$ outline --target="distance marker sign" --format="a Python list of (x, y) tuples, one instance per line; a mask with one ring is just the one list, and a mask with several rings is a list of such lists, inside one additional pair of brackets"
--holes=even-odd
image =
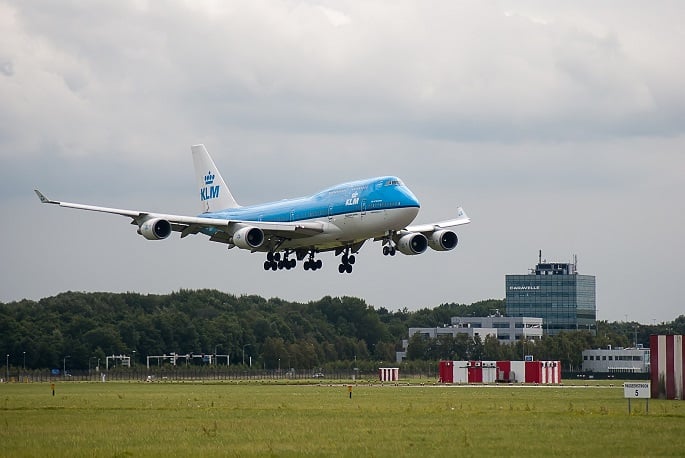
[(651, 382), (648, 381), (644, 382), (628, 382), (624, 383), (624, 398), (645, 398), (649, 399), (651, 396)]

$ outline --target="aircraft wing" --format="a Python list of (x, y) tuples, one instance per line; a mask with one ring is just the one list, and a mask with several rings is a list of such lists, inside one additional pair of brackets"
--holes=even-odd
[(457, 212), (457, 216), (455, 219), (447, 220), (435, 223), (416, 225), (408, 226), (405, 230), (410, 232), (429, 233), (448, 228), (470, 223), (471, 221), (467, 214), (464, 211), (462, 207), (458, 207)]
[(38, 190), (34, 190), (42, 203), (53, 204), (67, 208), (115, 214), (132, 218), (132, 223), (139, 226), (149, 219), (160, 219), (167, 220), (171, 225), (172, 230), (181, 232), (181, 237), (197, 233), (203, 228), (213, 228), (221, 231), (211, 236), (211, 240), (228, 243), (230, 238), (235, 231), (247, 226), (260, 228), (267, 235), (285, 238), (292, 238), (309, 236), (323, 232), (324, 228), (322, 223), (310, 222), (273, 222), (253, 221), (231, 220), (156, 213), (144, 211), (121, 209), (50, 200)]

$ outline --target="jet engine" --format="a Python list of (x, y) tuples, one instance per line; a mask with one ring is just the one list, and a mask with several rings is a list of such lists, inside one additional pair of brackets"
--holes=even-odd
[(263, 243), (265, 238), (262, 230), (255, 227), (244, 227), (234, 233), (232, 239), (232, 243), (236, 246), (243, 249), (253, 250), (259, 248)]
[(422, 233), (408, 233), (401, 236), (397, 242), (397, 249), (402, 253), (406, 255), (416, 255), (424, 253), (428, 246), (428, 240)]
[(155, 218), (144, 221), (139, 227), (138, 233), (149, 240), (157, 240), (166, 239), (170, 235), (172, 230), (170, 222), (164, 219)]
[(458, 242), (458, 238), (456, 234), (452, 231), (447, 230), (435, 231), (428, 240), (428, 244), (433, 250), (440, 251), (448, 251), (453, 249), (457, 246)]

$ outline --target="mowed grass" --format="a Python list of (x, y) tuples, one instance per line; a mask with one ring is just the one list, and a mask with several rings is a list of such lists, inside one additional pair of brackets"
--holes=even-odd
[(346, 384), (293, 385), (254, 382), (194, 383), (106, 383), (57, 383), (54, 398), (48, 384), (4, 384), (0, 386), (0, 456), (267, 456), (406, 456), (410, 455), (431, 456), (542, 456), (546, 455), (599, 456), (684, 456), (685, 404), (681, 401), (650, 400), (648, 415), (643, 400), (633, 402), (630, 416), (620, 381), (613, 386), (567, 387), (400, 386), (356, 385), (350, 400)]

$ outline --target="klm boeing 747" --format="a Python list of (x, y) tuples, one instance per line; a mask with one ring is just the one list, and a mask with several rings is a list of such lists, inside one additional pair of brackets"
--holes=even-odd
[(322, 252), (333, 251), (342, 258), (337, 270), (341, 273), (352, 273), (355, 256), (367, 240), (381, 241), (384, 255), (394, 256), (397, 251), (406, 255), (423, 254), (429, 247), (437, 251), (448, 251), (457, 247), (458, 237), (452, 228), (471, 222), (461, 207), (457, 208), (456, 218), (431, 224), (411, 225), (419, 211), (420, 205), (416, 197), (397, 177), (387, 176), (345, 183), (324, 190), (312, 196), (250, 206), (239, 206), (203, 144), (191, 147), (202, 213), (194, 217), (103, 207), (50, 200), (39, 191), (34, 190), (42, 202), (69, 208), (110, 213), (132, 218), (132, 224), (138, 226), (138, 233), (148, 240), (166, 239), (173, 231), (180, 232), (180, 237), (201, 233), (208, 236), (209, 240), (226, 244), (229, 249), (236, 247), (254, 252), (266, 252), (265, 270), (293, 269), (300, 260), (305, 270), (319, 270), (323, 262), (315, 256)]

